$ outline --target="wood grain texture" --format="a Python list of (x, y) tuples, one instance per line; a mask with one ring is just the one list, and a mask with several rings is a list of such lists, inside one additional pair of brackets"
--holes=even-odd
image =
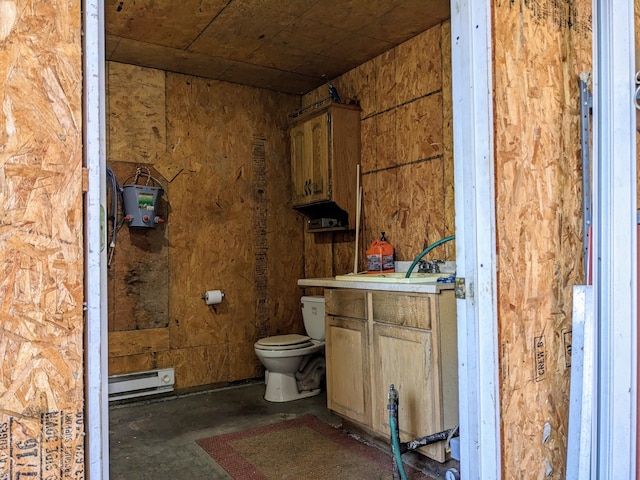
[(327, 315), (347, 317), (361, 319), (367, 319), (366, 298), (366, 292), (362, 290), (332, 289), (325, 289), (325, 311)]
[[(441, 48), (442, 62), (443, 67), (442, 72), (442, 99), (443, 113), (442, 117), (443, 123), (442, 129), (443, 135), (443, 156), (444, 178), (444, 230), (443, 235), (447, 237), (455, 234), (455, 190), (453, 148), (453, 114), (451, 56), (451, 48)], [(441, 46), (451, 45), (451, 26), (449, 22), (442, 24), (442, 31)], [(455, 258), (455, 241), (450, 241), (443, 245), (442, 257), (449, 259)]]
[[(153, 228), (130, 228), (125, 224), (117, 232), (115, 239), (115, 246), (107, 274), (109, 291), (109, 317), (110, 331), (120, 331), (167, 327), (169, 323), (168, 299), (169, 295), (168, 273), (169, 255), (167, 223), (162, 223)], [(154, 178), (161, 178), (150, 165), (136, 164), (125, 162), (108, 162), (121, 184), (134, 185), (137, 167), (148, 168)], [(166, 220), (171, 221), (165, 181), (158, 184), (164, 191), (157, 201), (157, 212)], [(120, 201), (118, 211), (118, 219), (122, 219), (122, 206)], [(141, 177), (137, 182), (143, 186), (148, 179)], [(110, 244), (112, 240), (112, 227), (108, 226)], [(109, 212), (111, 216), (111, 204), (109, 200)], [(152, 180), (149, 185), (157, 185)]]
[[(405, 442), (432, 433), (441, 432), (444, 428), (440, 411), (440, 384), (435, 382), (434, 373), (438, 368), (434, 361), (434, 353), (432, 349), (432, 332), (425, 330), (403, 328), (376, 322), (373, 326), (372, 353), (372, 386), (371, 390), (373, 409), (373, 428), (381, 435), (387, 435), (390, 430), (388, 413), (385, 409), (389, 385), (394, 384), (399, 391), (400, 399), (398, 410), (398, 423), (400, 431), (400, 441)], [(440, 462), (445, 460), (444, 449), (440, 443), (420, 448), (420, 452)]]
[[(361, 154), (363, 201), (359, 251), (359, 265), (366, 266), (364, 252), (383, 230), (396, 250), (396, 260), (413, 260), (427, 245), (454, 233), (454, 206), (452, 132), (450, 26), (445, 22), (384, 53), (333, 81), (343, 97), (361, 99)], [(316, 265), (323, 258), (335, 265), (345, 265), (341, 258), (344, 249), (334, 245), (330, 258), (327, 243), (322, 241), (323, 254), (316, 250), (310, 242), (306, 242), (305, 255), (320, 255), (313, 262), (313, 270), (304, 271), (309, 278), (322, 269)], [(427, 255), (426, 259), (440, 258), (450, 260), (455, 258), (455, 245), (451, 242)], [(302, 97), (302, 105), (309, 105), (325, 96), (325, 89), (321, 87)], [(345, 264), (346, 272), (353, 268)], [(324, 271), (331, 271), (328, 264)]]
[(326, 318), (326, 339), (327, 365), (327, 405), (330, 410), (356, 421), (365, 426), (371, 426), (370, 377), (367, 321), (337, 316), (331, 316)]
[(396, 52), (397, 64), (395, 76), (396, 103), (400, 105), (433, 92), (441, 90), (442, 86), (442, 78), (447, 69), (443, 68), (443, 51), (450, 50), (441, 46), (449, 44), (441, 42), (443, 26), (438, 25), (396, 47)]
[(109, 355), (115, 357), (120, 357), (169, 350), (169, 328), (148, 328), (143, 330), (134, 330), (118, 332), (110, 332), (109, 337)]
[(372, 292), (372, 309), (373, 321), (405, 327), (417, 328), (425, 330), (431, 330), (433, 319), (437, 314), (436, 305), (436, 299), (434, 296), (400, 295), (389, 292)]
[(107, 158), (108, 162), (127, 162), (137, 164), (152, 164), (166, 152), (165, 78), (164, 71), (112, 62), (107, 62), (107, 97), (109, 118)]
[[(493, 36), (495, 69), (494, 86), (495, 90), (494, 109), (496, 157), (496, 207), (498, 271), (498, 303), (501, 373), (502, 477), (506, 479), (545, 478), (550, 475), (564, 477), (568, 421), (569, 369), (565, 361), (563, 332), (571, 329), (572, 285), (583, 282), (579, 107), (578, 73), (591, 69), (589, 56), (584, 54), (591, 44), (589, 16), (590, 1), (567, 2), (493, 2)], [(552, 428), (550, 438), (542, 440), (546, 423)]]
[(47, 0), (30, 2), (0, 1), (0, 97), (2, 104), (0, 115), (0, 203), (3, 212), (0, 221), (0, 369), (0, 422), (4, 438), (0, 446), (0, 477), (38, 475), (40, 463), (20, 461), (22, 453), (43, 459), (48, 448), (56, 452), (45, 463), (60, 474), (55, 478), (84, 478), (83, 302), (84, 298), (83, 251), (82, 147), (83, 139), (80, 1)]
[[(268, 321), (266, 334), (299, 333), (303, 331), (296, 280), (303, 276), (303, 225), (291, 207), (290, 182), (287, 130), (287, 114), (296, 106), (296, 97), (161, 71), (162, 88), (142, 90), (132, 98), (122, 83), (111, 83), (110, 120), (126, 118), (128, 123), (136, 123), (138, 116), (146, 113), (136, 105), (162, 105), (160, 124), (168, 126), (159, 145), (141, 139), (140, 149), (163, 152), (154, 157), (172, 179), (162, 184), (166, 191), (167, 223), (151, 232), (120, 232), (121, 250), (113, 271), (110, 289), (115, 295), (114, 315), (110, 318), (114, 347), (110, 353), (111, 372), (126, 373), (151, 366), (176, 368), (176, 389), (254, 378), (258, 364), (253, 349), (259, 330), (256, 324), (257, 292), (265, 296)], [(225, 291), (225, 299), (215, 310), (204, 303), (200, 295), (211, 288)], [(261, 286), (257, 284), (256, 242), (265, 243), (266, 264)], [(157, 70), (135, 67), (135, 72), (144, 86), (160, 78)], [(256, 135), (263, 139), (264, 151), (261, 169), (255, 170), (253, 148)], [(165, 327), (162, 341), (148, 343), (144, 332), (154, 332), (156, 327)], [(254, 210), (259, 206), (267, 223), (256, 229)], [(111, 129), (111, 144), (128, 144), (119, 134), (120, 130)], [(136, 165), (114, 162), (115, 168), (124, 175)], [(139, 341), (142, 351), (133, 347)], [(125, 70), (132, 67), (116, 66)]]

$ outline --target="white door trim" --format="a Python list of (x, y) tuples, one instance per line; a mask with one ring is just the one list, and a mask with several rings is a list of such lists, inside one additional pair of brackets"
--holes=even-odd
[(636, 406), (637, 336), (636, 163), (635, 128), (636, 120), (633, 99), (635, 71), (634, 24), (634, 2), (630, 0), (593, 0), (594, 33), (594, 91), (593, 100), (594, 156), (593, 169), (594, 195), (593, 224), (596, 337), (597, 379), (594, 389), (596, 396), (594, 416), (593, 447), (591, 478), (636, 479)]
[(501, 460), (498, 367), (498, 333), (497, 316), (495, 211), (493, 131), (491, 0), (451, 0), (452, 71), (455, 194), (457, 276), (466, 279), (466, 299), (457, 299), (457, 306), (461, 460), (461, 478), (468, 480), (486, 480), (499, 479), (501, 475)]
[(88, 172), (88, 190), (85, 201), (85, 379), (85, 425), (87, 438), (85, 444), (85, 463), (87, 478), (94, 480), (109, 480), (108, 370), (107, 363), (108, 346), (107, 319), (106, 218), (105, 94), (104, 0), (83, 0), (84, 42), (83, 51), (84, 103), (84, 162)]

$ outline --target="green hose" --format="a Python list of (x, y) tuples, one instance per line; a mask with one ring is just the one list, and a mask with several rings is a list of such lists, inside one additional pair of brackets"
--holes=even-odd
[(451, 240), (455, 239), (455, 235), (451, 235), (435, 242), (420, 253), (413, 262), (407, 272), (404, 278), (409, 278), (413, 270), (423, 256), (429, 252), (436, 247)]
[(390, 426), (392, 443), (392, 447), (393, 453), (395, 457), (398, 470), (400, 474), (401, 480), (407, 480), (407, 477), (403, 467), (403, 463), (401, 457), (400, 448), (400, 444), (399, 439), (397, 435), (398, 429), (397, 430), (396, 418), (391, 414), (389, 418), (390, 422)]

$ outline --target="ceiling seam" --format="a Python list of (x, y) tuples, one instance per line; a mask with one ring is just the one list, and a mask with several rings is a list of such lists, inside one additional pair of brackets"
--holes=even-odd
[(189, 49), (200, 37), (209, 27), (230, 5), (233, 1), (234, 0), (228, 0), (227, 3), (214, 17), (201, 31), (185, 48), (186, 51), (190, 50)]

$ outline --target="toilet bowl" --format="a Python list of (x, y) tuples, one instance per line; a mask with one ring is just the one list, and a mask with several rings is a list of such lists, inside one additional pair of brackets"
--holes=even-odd
[(324, 298), (320, 296), (305, 296), (301, 299), (306, 335), (293, 334), (273, 336), (258, 340), (254, 345), (256, 355), (265, 367), (265, 378), (266, 388), (264, 397), (266, 401), (277, 402), (286, 402), (314, 396), (321, 392), (321, 382), (324, 377)]

